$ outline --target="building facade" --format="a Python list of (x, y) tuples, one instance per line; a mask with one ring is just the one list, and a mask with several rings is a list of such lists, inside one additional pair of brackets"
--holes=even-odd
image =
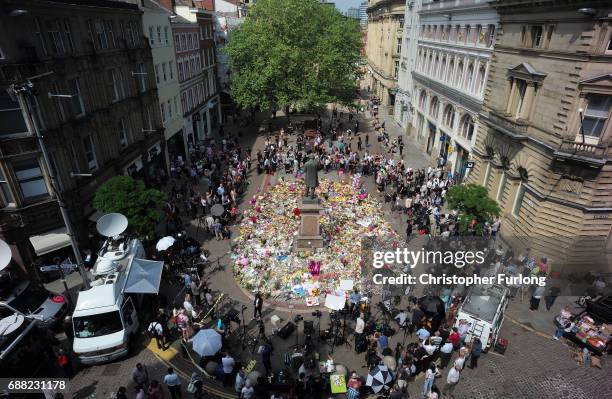
[(401, 127), (402, 131), (408, 132), (408, 128), (412, 122), (413, 110), (412, 92), (413, 86), (412, 73), (415, 69), (417, 58), (417, 47), (419, 28), (419, 13), (421, 5), (421, 0), (407, 1), (405, 12), (403, 36), (400, 45), (400, 65), (398, 77), (398, 89), (395, 104), (395, 109), (393, 113), (395, 122)]
[(404, 25), (405, 0), (370, 0), (368, 9), (367, 42), (366, 46), (367, 68), (366, 83), (371, 93), (380, 99), (382, 105), (389, 106), (394, 106), (398, 87), (397, 83), (399, 74), (401, 49), (402, 33)]
[(609, 2), (599, 1), (572, 2), (552, 1), (541, 4), (528, 1), (491, 1), (491, 5), (500, 14), (500, 24), (484, 97), (474, 154), (476, 164), (467, 181), (484, 185), (503, 210), (502, 237), (518, 248), (531, 247), (536, 255), (547, 256), (560, 272), (573, 265), (581, 265), (582, 269), (604, 265), (611, 249), (610, 230), (612, 223), (612, 114), (612, 27), (609, 16), (612, 11)]
[(457, 179), (462, 180), (468, 171), (467, 163), (471, 156), (476, 139), (476, 132), (479, 126), (478, 115), (482, 105), (486, 80), (489, 72), (498, 22), (497, 14), (487, 3), (476, 0), (463, 1), (459, 7), (455, 1), (438, 1), (424, 0), (419, 13), (418, 29), (415, 68), (411, 71), (414, 136), (422, 149), (439, 165), (445, 165), (457, 175)]
[(359, 20), (359, 8), (357, 7), (349, 7), (346, 12), (346, 17), (348, 18), (352, 18), (358, 20)]
[(367, 28), (368, 20), (368, 15), (367, 11), (368, 7), (368, 1), (363, 1), (359, 6), (359, 15), (358, 13), (360, 25), (362, 29), (366, 29)]
[(164, 127), (164, 148), (163, 152), (166, 160), (166, 165), (169, 165), (169, 160), (177, 155), (187, 156), (186, 139), (183, 135), (182, 109), (180, 99), (180, 89), (177, 70), (176, 57), (171, 23), (170, 12), (151, 1), (140, 2), (143, 13), (143, 32), (150, 45), (154, 64), (155, 80), (157, 88), (161, 119)]
[(49, 262), (56, 256), (71, 256), (70, 242), (58, 210), (57, 196), (51, 188), (38, 143), (24, 122), (22, 111), (6, 90), (9, 85), (31, 80), (36, 93), (31, 100), (38, 126), (42, 133), (78, 238), (86, 241), (98, 215), (91, 206), (96, 189), (110, 177), (128, 172), (152, 184), (163, 164), (161, 145), (163, 138), (151, 51), (142, 33), (142, 13), (136, 5), (106, 0), (90, 0), (87, 4), (31, 0), (3, 1), (3, 10), (0, 14), (0, 89), (2, 122), (0, 126), (0, 184), (1, 188), (0, 237), (11, 245), (14, 263), (31, 278), (36, 278), (35, 261)]

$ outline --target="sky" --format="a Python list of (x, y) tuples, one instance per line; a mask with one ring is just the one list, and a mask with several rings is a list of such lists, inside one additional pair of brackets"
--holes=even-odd
[(357, 7), (365, 0), (326, 0), (329, 2), (334, 2), (336, 6), (339, 10), (344, 12), (345, 11), (350, 7)]

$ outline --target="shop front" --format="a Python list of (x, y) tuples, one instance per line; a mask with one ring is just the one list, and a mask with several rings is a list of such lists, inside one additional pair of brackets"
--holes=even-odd
[(436, 126), (432, 123), (428, 121), (427, 125), (428, 133), (428, 139), (427, 144), (426, 151), (428, 155), (431, 155), (435, 143), (436, 131)]
[(181, 129), (171, 137), (168, 139), (166, 144), (170, 160), (176, 159), (176, 157), (180, 155), (184, 158), (186, 156), (185, 151), (185, 140), (183, 136), (183, 130)]
[(467, 162), (469, 158), (469, 152), (455, 142), (456, 159), (454, 172), (456, 175), (458, 181), (463, 181), (466, 175), (467, 169)]
[(438, 166), (445, 166), (447, 162), (449, 154), (450, 142), (450, 137), (444, 133), (440, 131), (440, 150), (439, 155)]

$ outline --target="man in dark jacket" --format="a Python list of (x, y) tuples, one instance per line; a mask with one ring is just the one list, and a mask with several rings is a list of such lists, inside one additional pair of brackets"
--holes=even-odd
[(477, 368), (477, 364), (478, 360), (481, 355), (482, 351), (482, 344), (479, 338), (474, 338), (472, 345), (472, 348), (470, 354), (470, 363), (469, 368), (473, 369)]

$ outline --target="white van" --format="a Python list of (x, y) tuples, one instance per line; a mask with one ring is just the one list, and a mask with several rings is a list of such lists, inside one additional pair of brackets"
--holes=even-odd
[(509, 300), (508, 296), (509, 292), (507, 288), (503, 286), (497, 285), (483, 286), (480, 285), (471, 287), (458, 311), (455, 326), (458, 327), (460, 320), (466, 320), (470, 327), (465, 342), (469, 343), (476, 337), (480, 338), (483, 347), (483, 351), (487, 351), (496, 342), (503, 323), (504, 313)]
[(80, 292), (73, 316), (74, 335), (73, 350), (83, 364), (88, 365), (112, 361), (127, 355), (134, 338), (137, 333), (139, 324), (135, 306), (131, 297), (126, 295), (122, 291), (122, 285), (110, 283), (105, 285), (95, 286), (88, 290)]

